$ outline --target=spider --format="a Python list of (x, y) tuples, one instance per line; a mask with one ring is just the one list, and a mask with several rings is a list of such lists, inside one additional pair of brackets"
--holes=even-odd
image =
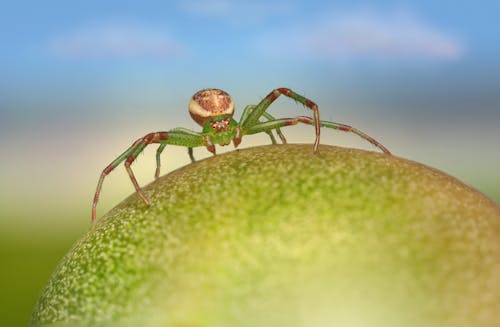
[[(235, 147), (240, 144), (243, 136), (263, 132), (268, 134), (273, 144), (277, 143), (272, 131), (274, 130), (284, 144), (286, 140), (280, 129), (285, 126), (296, 125), (298, 122), (315, 126), (315, 140), (312, 152), (317, 153), (320, 140), (320, 127), (326, 127), (356, 134), (377, 147), (386, 154), (391, 154), (382, 144), (366, 134), (350, 126), (344, 124), (320, 120), (318, 106), (312, 101), (288, 88), (277, 88), (269, 93), (259, 104), (245, 107), (239, 122), (232, 118), (234, 111), (234, 103), (232, 97), (227, 93), (219, 89), (204, 89), (195, 93), (190, 100), (188, 108), (191, 116), (203, 129), (201, 133), (184, 128), (174, 128), (169, 131), (153, 132), (135, 141), (130, 147), (107, 166), (102, 172), (99, 179), (92, 206), (92, 222), (96, 220), (96, 208), (104, 179), (111, 171), (124, 161), (124, 165), (138, 195), (146, 205), (151, 205), (141, 189), (130, 166), (147, 145), (154, 143), (160, 144), (156, 153), (156, 164), (155, 179), (159, 177), (160, 171), (160, 155), (167, 144), (187, 147), (190, 160), (194, 162), (193, 147), (205, 146), (210, 153), (216, 154), (215, 144), (225, 146), (233, 142)], [(266, 112), (268, 108), (280, 95), (284, 95), (302, 104), (312, 110), (313, 117), (301, 116), (276, 119)]]

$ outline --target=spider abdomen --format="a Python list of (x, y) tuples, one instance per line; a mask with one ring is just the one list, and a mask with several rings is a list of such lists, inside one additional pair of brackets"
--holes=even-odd
[(218, 89), (204, 89), (195, 93), (192, 97), (189, 103), (189, 112), (191, 116), (199, 125), (203, 126), (208, 119), (212, 117), (225, 115), (232, 116), (234, 112), (234, 102), (231, 96), (225, 91)]

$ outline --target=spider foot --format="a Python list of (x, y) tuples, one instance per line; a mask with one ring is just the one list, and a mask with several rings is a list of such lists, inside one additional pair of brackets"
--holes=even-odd
[(137, 193), (146, 206), (150, 206), (151, 204), (151, 203), (147, 197), (142, 193), (143, 192), (138, 190)]

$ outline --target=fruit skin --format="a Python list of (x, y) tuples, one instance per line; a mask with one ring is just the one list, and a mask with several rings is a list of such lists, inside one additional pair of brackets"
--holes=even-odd
[(34, 310), (32, 325), (74, 326), (340, 326), (494, 326), (500, 319), (500, 207), (482, 194), (455, 179), (436, 170), (411, 161), (372, 152), (321, 145), (319, 154), (313, 155), (311, 145), (272, 145), (231, 152), (188, 165), (163, 177), (143, 189), (153, 205), (145, 207), (135, 193), (97, 221), (64, 258), (49, 281)]

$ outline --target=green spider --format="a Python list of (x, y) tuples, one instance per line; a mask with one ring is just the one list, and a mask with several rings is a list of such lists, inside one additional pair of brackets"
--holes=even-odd
[[(245, 108), (239, 122), (232, 118), (234, 111), (234, 103), (232, 97), (227, 93), (219, 89), (207, 89), (201, 90), (194, 94), (189, 103), (189, 112), (191, 116), (203, 129), (201, 133), (183, 128), (175, 128), (167, 132), (158, 132), (150, 133), (137, 140), (123, 153), (106, 167), (102, 172), (99, 179), (92, 206), (92, 221), (96, 220), (96, 208), (104, 179), (111, 171), (124, 161), (124, 165), (139, 196), (146, 205), (150, 205), (149, 201), (143, 193), (130, 167), (132, 163), (148, 144), (159, 143), (160, 145), (156, 153), (156, 166), (155, 178), (159, 178), (160, 170), (160, 155), (167, 144), (188, 147), (188, 154), (194, 163), (193, 148), (203, 146), (215, 155), (216, 151), (215, 144), (225, 146), (233, 142), (235, 147), (240, 144), (243, 136), (264, 132), (269, 135), (273, 144), (277, 143), (272, 133), (273, 129), (285, 144), (286, 140), (281, 131), (281, 127), (303, 123), (315, 126), (315, 141), (312, 152), (317, 153), (320, 140), (320, 126), (354, 133), (376, 146), (386, 154), (391, 154), (384, 146), (366, 134), (350, 126), (344, 124), (320, 120), (318, 106), (312, 101), (287, 88), (277, 88), (271, 92), (257, 105), (250, 105)], [(301, 116), (290, 118), (276, 119), (265, 111), (280, 95), (284, 95), (298, 102), (311, 109), (314, 117)], [(267, 121), (260, 121), (263, 116)]]

